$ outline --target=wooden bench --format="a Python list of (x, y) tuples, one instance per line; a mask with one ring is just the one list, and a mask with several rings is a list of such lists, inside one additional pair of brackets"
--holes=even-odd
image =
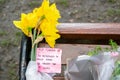
[[(57, 48), (61, 48), (63, 51), (62, 59), (62, 63), (63, 67), (62, 68), (62, 72), (61, 74), (57, 74), (53, 77), (54, 79), (55, 80), (64, 80), (64, 78), (63, 74), (65, 69), (66, 61), (69, 58), (73, 58), (79, 55), (86, 54), (87, 54), (87, 52), (93, 49), (98, 45), (100, 45), (102, 47), (108, 47), (108, 43), (111, 38), (119, 44), (120, 44), (120, 23), (62, 23), (56, 27), (59, 29), (59, 33), (61, 36), (61, 37), (58, 41), (57, 39), (57, 44), (54, 46)], [(19, 74), (20, 76), (20, 80), (25, 80), (25, 72), (27, 64), (30, 59), (29, 57), (30, 53), (30, 47), (31, 43), (30, 39), (25, 36), (24, 35), (21, 43), (21, 47), (20, 64), (20, 70)], [(47, 44), (43, 43), (42, 43), (38, 46), (41, 47), (50, 47)]]

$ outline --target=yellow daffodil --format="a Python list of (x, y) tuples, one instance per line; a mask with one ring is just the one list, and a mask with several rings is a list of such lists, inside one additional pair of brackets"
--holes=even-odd
[(31, 37), (32, 42), (31, 51), (31, 60), (33, 60), (34, 61), (36, 57), (35, 58), (36, 52), (36, 50), (38, 42), (42, 41), (44, 37), (46, 41), (49, 45), (49, 46), (53, 48), (55, 44), (55, 40), (61, 37), (59, 36), (61, 35), (57, 34), (58, 31), (56, 27), (58, 23), (58, 19), (61, 17), (59, 12), (58, 9), (57, 9), (55, 4), (50, 5), (49, 0), (43, 0), (42, 5), (40, 7), (36, 8), (30, 13), (26, 14), (22, 13), (21, 16), (21, 20), (19, 21), (13, 21), (13, 22), (15, 26), (23, 31), (23, 33), (29, 37)]
[[(52, 24), (52, 22), (48, 22), (46, 23), (44, 19), (44, 23), (43, 23), (40, 25), (42, 33), (45, 38), (46, 42), (51, 46), (49, 47), (54, 47), (55, 43), (55, 40), (61, 37), (60, 36), (60, 35), (55, 32), (59, 32), (58, 31), (56, 28), (56, 24)], [(41, 28), (41, 26), (42, 26), (42, 27)]]
[(21, 16), (21, 21), (13, 21), (13, 22), (15, 26), (23, 31), (25, 35), (29, 36), (30, 38), (30, 34), (31, 34), (29, 30), (30, 29), (34, 28), (36, 25), (38, 19), (35, 17), (37, 16), (32, 13), (26, 14), (22, 13)]
[(19, 21), (13, 21), (14, 25), (18, 28), (22, 30), (27, 36), (31, 37), (32, 31), (29, 30), (35, 28), (37, 32), (38, 31), (40, 33), (42, 33), (44, 38), (46, 39), (46, 42), (51, 46), (49, 47), (54, 47), (55, 43), (55, 40), (59, 38), (60, 36), (61, 35), (57, 34), (58, 31), (56, 27), (58, 23), (58, 19), (61, 17), (59, 12), (58, 9), (57, 9), (55, 4), (50, 5), (49, 0), (43, 0), (42, 4), (39, 8), (35, 8), (32, 13), (24, 14), (23, 12), (21, 15), (21, 20)]
[(33, 13), (37, 15), (37, 17), (42, 18), (40, 17), (44, 15), (46, 20), (53, 23), (53, 21), (55, 25), (56, 23), (56, 21), (61, 17), (59, 11), (57, 9), (55, 4), (50, 5), (49, 2), (49, 0), (44, 0), (41, 7), (37, 8), (36, 7), (33, 11)]
[(56, 21), (60, 18), (60, 14), (58, 10), (57, 9), (55, 4), (52, 4), (50, 7), (49, 0), (44, 0), (41, 7), (35, 9), (33, 12), (39, 17), (43, 15), (45, 16), (44, 20), (41, 21), (41, 24), (39, 28), (44, 36), (46, 40), (47, 43), (52, 47), (54, 47), (55, 43), (55, 40), (59, 38), (60, 36), (61, 35), (57, 34), (58, 31), (56, 27), (58, 23), (58, 21)]
[(60, 38), (60, 35), (58, 34), (54, 34), (54, 33), (50, 35), (46, 35), (45, 37), (46, 41), (49, 45), (49, 46), (53, 48), (55, 46), (56, 40), (56, 39)]

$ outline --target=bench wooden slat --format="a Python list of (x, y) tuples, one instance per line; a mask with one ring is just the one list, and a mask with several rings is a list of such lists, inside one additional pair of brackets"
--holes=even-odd
[[(87, 54), (87, 52), (92, 50), (93, 49), (97, 46), (100, 46), (105, 48), (106, 47), (110, 47), (106, 45), (95, 45), (81, 44), (57, 44), (56, 43), (55, 48), (59, 48), (62, 49), (63, 53), (62, 51), (62, 64), (66, 64), (67, 59), (72, 58), (74, 58), (80, 55)], [(38, 46), (40, 47), (42, 47), (40, 48), (44, 47), (48, 48), (49, 47), (48, 44), (45, 44), (43, 43)]]
[(65, 80), (65, 78), (60, 76), (61, 77), (53, 77), (54, 80)]
[(113, 39), (116, 40), (120, 40), (120, 23), (62, 23), (57, 26), (57, 27), (59, 30), (60, 35), (61, 33), (62, 38), (69, 39), (87, 39), (96, 40), (94, 39), (98, 40), (102, 40), (100, 39), (105, 40)]
[(63, 23), (59, 24), (57, 28), (59, 29), (61, 35), (62, 34), (100, 34), (109, 35), (113, 34), (116, 35), (120, 35), (120, 23)]

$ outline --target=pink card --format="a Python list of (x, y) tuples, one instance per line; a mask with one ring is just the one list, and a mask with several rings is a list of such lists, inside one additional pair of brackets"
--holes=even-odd
[(39, 72), (52, 73), (61, 73), (61, 60), (62, 50), (57, 48), (37, 48), (37, 50), (36, 61), (38, 66), (38, 70)]

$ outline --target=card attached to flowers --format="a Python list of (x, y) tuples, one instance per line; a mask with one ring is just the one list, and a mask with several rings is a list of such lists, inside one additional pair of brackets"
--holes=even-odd
[(56, 48), (37, 48), (37, 52), (36, 59), (38, 70), (39, 72), (52, 73), (61, 73), (61, 63), (62, 49)]

